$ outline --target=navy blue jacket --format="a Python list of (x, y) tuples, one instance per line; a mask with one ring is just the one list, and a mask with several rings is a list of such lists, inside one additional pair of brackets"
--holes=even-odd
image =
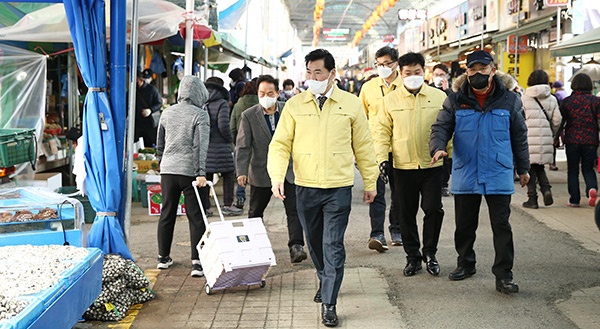
[(452, 194), (510, 195), (514, 193), (514, 167), (519, 175), (527, 173), (530, 167), (526, 128), (521, 99), (515, 92), (509, 91), (498, 77), (493, 77), (493, 88), (481, 108), (466, 79), (459, 91), (447, 98), (432, 128), (430, 143), (430, 152), (432, 156), (438, 150), (445, 150), (447, 142), (454, 136), (453, 143)]

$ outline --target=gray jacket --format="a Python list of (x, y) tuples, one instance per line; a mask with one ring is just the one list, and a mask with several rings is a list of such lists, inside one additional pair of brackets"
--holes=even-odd
[(208, 92), (203, 83), (197, 76), (185, 76), (180, 83), (178, 95), (178, 104), (171, 106), (163, 111), (158, 128), (157, 143), (157, 150), (161, 174), (174, 174), (194, 177), (206, 175), (206, 162), (210, 131), (210, 120), (204, 105), (208, 98)]
[[(244, 175), (248, 177), (248, 183), (253, 186), (262, 187), (271, 187), (271, 180), (266, 169), (268, 151), (272, 136), (270, 129), (267, 125), (264, 115), (263, 107), (259, 104), (249, 108), (241, 114), (240, 125), (236, 142), (236, 162), (237, 176)], [(294, 176), (292, 168), (292, 162), (290, 161), (286, 175), (286, 180), (290, 183), (294, 183)], [(277, 102), (277, 110), (281, 113), (285, 104), (282, 102)]]

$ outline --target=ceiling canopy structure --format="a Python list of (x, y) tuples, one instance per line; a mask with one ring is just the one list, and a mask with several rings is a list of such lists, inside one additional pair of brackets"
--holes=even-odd
[[(416, 0), (404, 1), (382, 0), (283, 0), (289, 12), (291, 23), (296, 29), (303, 46), (317, 45), (321, 47), (336, 46), (345, 46), (354, 42), (354, 45), (362, 46), (367, 44), (375, 39), (388, 40), (396, 35), (399, 19), (399, 10), (426, 11), (428, 7), (432, 8), (440, 0)], [(359, 38), (355, 38), (357, 32), (363, 35)], [(314, 24), (320, 19), (322, 20), (322, 24)], [(317, 25), (322, 25), (315, 34)], [(369, 26), (367, 33), (361, 33)]]

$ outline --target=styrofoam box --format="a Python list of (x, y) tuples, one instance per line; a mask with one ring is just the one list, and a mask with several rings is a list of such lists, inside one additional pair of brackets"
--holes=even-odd
[(250, 218), (252, 219), (231, 220), (214, 222), (210, 223), (206, 231), (197, 247), (208, 285), (212, 287), (222, 273), (242, 268), (272, 266), (276, 265), (276, 261), (269, 238), (261, 218)]
[(54, 191), (60, 187), (62, 187), (62, 173), (36, 173), (32, 185), (33, 186), (46, 188), (51, 191)]

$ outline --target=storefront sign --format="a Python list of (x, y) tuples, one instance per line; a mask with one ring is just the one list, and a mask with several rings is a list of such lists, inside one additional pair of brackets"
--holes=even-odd
[(398, 10), (398, 19), (401, 20), (416, 20), (418, 19), (423, 20), (427, 18), (427, 11), (422, 9), (417, 10), (415, 9), (402, 9)]
[(513, 54), (514, 54), (516, 50), (519, 54), (523, 54), (528, 52), (528, 36), (520, 36), (517, 41), (517, 36), (513, 34), (508, 36), (507, 45), (508, 43), (508, 53)]
[(527, 80), (529, 76), (533, 71), (534, 67), (534, 52), (528, 52), (524, 54), (514, 55), (516, 54), (510, 54), (507, 52), (503, 53), (502, 71), (516, 78), (519, 86), (523, 87), (527, 86)]
[(548, 6), (570, 6), (570, 0), (545, 0), (545, 5)]

